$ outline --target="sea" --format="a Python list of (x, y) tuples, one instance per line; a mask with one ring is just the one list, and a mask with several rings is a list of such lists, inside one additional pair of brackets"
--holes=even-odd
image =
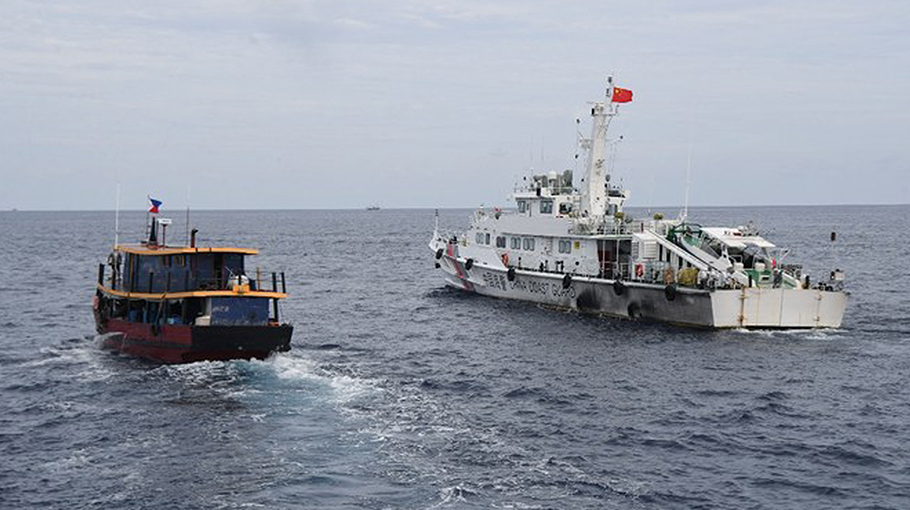
[[(834, 330), (710, 331), (593, 316), (473, 295), (445, 287), (427, 245), (434, 225), (434, 210), (192, 211), (201, 244), (259, 247), (253, 266), (286, 273), (289, 296), (280, 312), (295, 328), (291, 350), (262, 361), (204, 362), (166, 367), (101, 350), (94, 329), (91, 304), (98, 268), (115, 240), (113, 212), (1, 212), (0, 230), (0, 509), (129, 509), (373, 509), (496, 508), (519, 509), (910, 509), (910, 206), (858, 206), (691, 208), (689, 220), (706, 225), (743, 225), (752, 220), (766, 238), (791, 249), (787, 262), (799, 263), (818, 280), (835, 267), (845, 270), (850, 298), (842, 328)], [(145, 212), (122, 213), (121, 241), (135, 241), (143, 235)], [(439, 210), (441, 229), (466, 228), (471, 210)], [(186, 233), (182, 210), (166, 233), (168, 242), (183, 243)]]

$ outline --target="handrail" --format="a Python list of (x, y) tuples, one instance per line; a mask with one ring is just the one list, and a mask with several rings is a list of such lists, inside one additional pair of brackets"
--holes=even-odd
[(169, 292), (158, 293), (134, 292), (115, 290), (98, 283), (97, 288), (103, 293), (118, 297), (130, 299), (157, 300), (194, 298), (203, 297), (236, 297), (241, 296), (276, 299), (283, 299), (287, 297), (287, 293), (266, 291), (217, 290), (205, 291), (191, 291)]
[[(127, 286), (127, 276), (118, 271), (108, 276), (104, 275), (105, 269), (110, 269), (110, 264), (102, 264), (99, 268), (99, 284), (107, 284), (107, 288), (119, 292), (152, 294), (186, 292), (232, 291), (237, 287), (245, 288), (247, 291), (260, 292), (284, 293), (286, 288), (285, 272), (267, 272), (257, 267), (254, 274), (248, 274), (244, 271), (237, 274), (225, 267), (226, 273), (219, 277), (214, 276), (200, 277), (200, 271), (194, 271), (181, 266), (160, 268), (157, 272), (151, 271), (134, 275), (131, 284)], [(279, 292), (279, 277), (282, 290)]]

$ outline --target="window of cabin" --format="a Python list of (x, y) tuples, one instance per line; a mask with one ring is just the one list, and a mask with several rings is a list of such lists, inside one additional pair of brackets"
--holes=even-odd
[(524, 238), (523, 241), (523, 246), (524, 250), (531, 251), (535, 250), (534, 249), (535, 243), (535, 239), (533, 238)]
[(572, 210), (572, 204), (570, 203), (560, 203), (559, 206), (559, 213), (562, 214), (569, 214)]
[(475, 238), (476, 244), (483, 244), (483, 240), (484, 238), (482, 233), (478, 232), (477, 234), (476, 232)]
[(506, 246), (506, 238), (503, 236), (498, 236), (496, 239), (496, 247), (501, 248), (505, 248)]
[(552, 214), (553, 208), (553, 200), (542, 200), (540, 203), (540, 214)]
[(244, 258), (243, 254), (228, 253), (224, 255), (224, 266), (226, 270), (230, 271), (230, 274), (236, 275), (243, 274), (244, 269), (243, 264)]
[(514, 237), (510, 238), (510, 245), (512, 249), (517, 250), (521, 249), (521, 239), (517, 237)]
[(483, 244), (489, 245), (491, 240), (491, 237), (489, 233), (486, 233), (485, 236), (485, 243)]
[(524, 200), (519, 200), (517, 201), (518, 209), (519, 213), (523, 213), (527, 212), (528, 208), (527, 202)]
[(571, 240), (559, 240), (558, 245), (558, 249), (559, 253), (571, 253), (572, 245)]

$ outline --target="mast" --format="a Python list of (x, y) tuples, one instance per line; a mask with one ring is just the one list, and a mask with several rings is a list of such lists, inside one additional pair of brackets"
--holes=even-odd
[(603, 217), (607, 211), (607, 183), (609, 179), (605, 163), (605, 158), (607, 146), (607, 132), (610, 121), (617, 113), (616, 108), (612, 101), (613, 95), (613, 80), (611, 75), (607, 81), (606, 97), (604, 101), (592, 103), (592, 107), (590, 112), (592, 119), (592, 129), (590, 139), (582, 140), (583, 147), (588, 148), (588, 158), (585, 179), (585, 185), (582, 190), (582, 210), (590, 217)]

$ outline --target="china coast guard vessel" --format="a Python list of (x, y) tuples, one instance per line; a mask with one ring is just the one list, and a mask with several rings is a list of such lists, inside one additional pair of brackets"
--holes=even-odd
[(590, 138), (579, 140), (587, 155), (586, 174), (576, 188), (571, 171), (532, 176), (510, 196), (517, 204), (517, 212), (477, 210), (467, 231), (460, 233), (441, 233), (437, 225), (429, 245), (447, 285), (486, 296), (516, 299), (624, 318), (645, 319), (706, 328), (813, 328), (840, 327), (847, 302), (843, 271), (833, 270), (824, 281), (812, 281), (799, 265), (784, 263), (788, 252), (761, 237), (753, 227), (705, 227), (688, 222), (686, 218), (665, 219), (659, 214), (647, 219), (633, 219), (622, 210), (629, 192), (611, 184), (606, 162), (612, 142), (606, 136), (611, 121), (618, 113), (618, 104), (631, 101), (632, 92), (615, 86), (610, 78), (604, 101), (593, 103), (590, 112), (592, 127)]
[[(102, 347), (161, 363), (185, 363), (206, 360), (263, 359), (273, 352), (289, 350), (293, 327), (279, 321), (279, 300), (286, 297), (284, 273), (268, 273), (249, 267), (245, 257), (258, 254), (256, 249), (229, 247), (198, 247), (195, 240), (197, 230), (193, 229), (188, 246), (169, 246), (164, 243), (164, 233), (170, 220), (152, 217), (148, 239), (133, 245), (116, 244), (105, 265), (99, 263), (97, 287), (93, 301), (94, 316)], [(162, 228), (162, 243), (157, 242), (158, 228)]]

